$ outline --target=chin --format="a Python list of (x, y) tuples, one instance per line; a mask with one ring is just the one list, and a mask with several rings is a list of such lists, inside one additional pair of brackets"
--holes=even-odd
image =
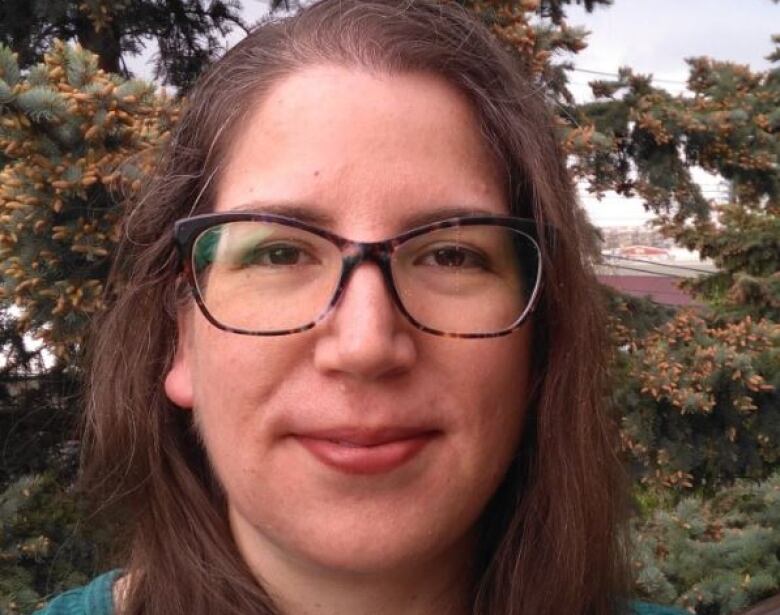
[(318, 567), (333, 574), (344, 575), (370, 575), (403, 576), (411, 572), (418, 573), (420, 569), (435, 565), (444, 558), (452, 558), (455, 545), (430, 544), (423, 540), (411, 536), (393, 540), (384, 540), (375, 532), (361, 540), (355, 540), (356, 536), (349, 537), (349, 541), (322, 541), (316, 548), (310, 543), (304, 547), (305, 551), (301, 555), (311, 563)]

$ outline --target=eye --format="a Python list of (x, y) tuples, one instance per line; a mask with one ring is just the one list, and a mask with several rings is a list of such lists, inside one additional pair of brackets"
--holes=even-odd
[(291, 266), (312, 264), (318, 261), (311, 253), (306, 251), (302, 247), (290, 244), (280, 244), (264, 245), (260, 244), (253, 247), (241, 255), (238, 264), (242, 266), (256, 266), (287, 267)]
[(483, 256), (477, 252), (460, 245), (449, 245), (435, 248), (420, 256), (415, 262), (415, 264), (453, 269), (476, 268), (484, 269), (487, 268), (487, 264)]

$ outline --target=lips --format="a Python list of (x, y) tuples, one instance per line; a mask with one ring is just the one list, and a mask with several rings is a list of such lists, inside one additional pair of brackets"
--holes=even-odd
[(407, 463), (415, 457), (441, 433), (437, 430), (416, 428), (394, 427), (378, 429), (336, 429), (294, 434), (294, 438), (318, 460), (329, 467), (348, 474), (378, 474), (392, 471)]

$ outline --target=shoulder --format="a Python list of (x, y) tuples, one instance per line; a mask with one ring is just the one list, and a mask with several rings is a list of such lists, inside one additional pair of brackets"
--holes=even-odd
[(679, 608), (675, 607), (657, 605), (643, 602), (633, 602), (631, 605), (631, 615), (688, 615), (688, 612)]
[(67, 591), (57, 597), (41, 610), (37, 611), (34, 615), (113, 615), (113, 608), (112, 589), (119, 572), (115, 570), (104, 574), (96, 578), (85, 586)]

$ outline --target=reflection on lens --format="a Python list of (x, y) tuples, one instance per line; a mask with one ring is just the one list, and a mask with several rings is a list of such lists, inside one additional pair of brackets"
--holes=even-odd
[(400, 246), (393, 258), (393, 278), (403, 304), (409, 314), (422, 325), (442, 332), (458, 334), (490, 334), (511, 328), (525, 312), (537, 283), (539, 260), (537, 246), (533, 239), (521, 232), (501, 226), (473, 225), (440, 229), (415, 237)]
[(198, 290), (210, 315), (224, 326), (249, 331), (280, 331), (297, 328), (312, 323), (326, 309), (335, 291), (341, 268), (341, 256), (336, 246), (315, 234), (281, 224), (252, 221), (229, 222), (210, 228), (197, 238), (193, 247), (193, 266)]

